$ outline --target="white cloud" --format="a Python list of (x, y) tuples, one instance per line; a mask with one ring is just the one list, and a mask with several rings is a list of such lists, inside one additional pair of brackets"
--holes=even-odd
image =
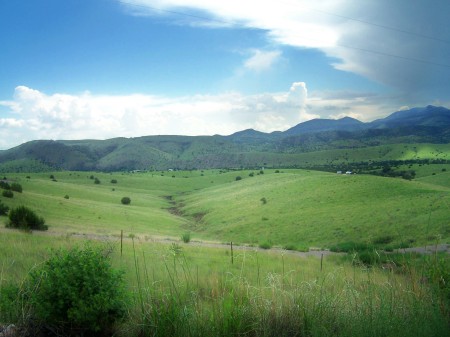
[[(337, 69), (352, 72), (378, 82), (392, 86), (405, 92), (414, 90), (418, 91), (429, 85), (435, 85), (437, 76), (441, 82), (448, 83), (448, 67), (441, 67), (431, 64), (440, 64), (449, 65), (450, 53), (450, 38), (448, 28), (448, 15), (450, 4), (447, 0), (435, 0), (432, 7), (427, 1), (417, 0), (379, 0), (375, 1), (345, 0), (324, 0), (320, 1), (306, 0), (230, 0), (224, 1), (202, 0), (118, 0), (135, 13), (170, 16), (171, 20), (178, 23), (202, 25), (209, 27), (222, 26), (251, 28), (265, 31), (273, 43), (302, 48), (317, 48), (333, 58), (333, 64)], [(263, 60), (255, 59), (249, 63), (264, 64)], [(173, 15), (174, 11), (188, 15)], [(155, 7), (166, 11), (154, 11)], [(199, 15), (189, 16), (192, 12)]]
[(246, 96), (238, 93), (228, 93), (217, 95), (201, 95), (178, 97), (174, 98), (140, 94), (114, 96), (108, 95), (94, 95), (90, 93), (75, 95), (57, 93), (50, 95), (25, 86), (17, 86), (13, 100), (0, 102), (0, 106), (8, 108), (10, 117), (0, 119), (0, 130), (3, 135), (0, 148), (8, 148), (30, 140), (43, 139), (103, 139), (121, 136), (130, 137), (164, 134), (195, 135), (229, 134), (247, 128), (253, 128), (267, 132), (286, 129), (300, 122), (312, 118), (305, 110), (307, 98), (307, 90), (304, 82), (293, 83), (290, 91), (282, 93), (269, 93)]
[(272, 65), (276, 63), (281, 55), (281, 51), (264, 51), (256, 49), (252, 51), (253, 55), (244, 62), (244, 67), (249, 70), (259, 72), (270, 69)]

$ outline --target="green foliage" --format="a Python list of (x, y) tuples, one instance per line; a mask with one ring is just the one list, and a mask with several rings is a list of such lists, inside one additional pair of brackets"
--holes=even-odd
[(31, 320), (46, 328), (50, 331), (61, 331), (67, 336), (90, 336), (99, 335), (110, 336), (114, 329), (114, 323), (125, 315), (125, 289), (123, 277), (123, 272), (111, 268), (110, 252), (87, 245), (85, 247), (54, 251), (50, 258), (37, 268), (32, 270), (27, 281), (29, 292), (29, 302), (32, 308)]
[(240, 176), (236, 176), (235, 180), (237, 181), (242, 180), (242, 177)]
[(121, 203), (125, 205), (129, 205), (131, 203), (131, 199), (128, 197), (124, 197), (121, 199)]
[(117, 184), (117, 180), (116, 179), (112, 179), (111, 182), (113, 184)]
[(13, 198), (14, 195), (12, 191), (10, 190), (3, 190), (2, 192), (2, 196), (6, 197), (7, 198)]
[(297, 250), (297, 246), (293, 244), (288, 244), (286, 245), (285, 246), (284, 244), (283, 249), (293, 251)]
[(0, 183), (0, 188), (4, 189), (5, 190), (10, 190), (11, 188), (11, 187), (8, 182), (7, 182), (3, 180), (1, 180)]
[(259, 200), (263, 203), (261, 204), (266, 204), (267, 203), (267, 199), (264, 197), (263, 197)]
[(4, 284), (0, 281), (0, 322), (15, 322), (19, 321), (20, 317), (21, 308), (20, 307), (20, 291), (19, 287), (15, 284), (9, 283)]
[(336, 244), (330, 247), (330, 250), (334, 252), (351, 252), (366, 251), (370, 247), (368, 244), (359, 242), (354, 242), (350, 241), (348, 242), (344, 242)]
[(395, 238), (391, 235), (384, 235), (382, 236), (377, 237), (373, 240), (373, 244), (378, 245), (383, 245), (391, 243)]
[(46, 230), (49, 228), (45, 224), (45, 220), (37, 215), (34, 211), (25, 206), (19, 206), (19, 207), (11, 209), (9, 213), (9, 222), (7, 225), (8, 228), (15, 228), (27, 230)]
[(22, 187), (19, 183), (13, 182), (11, 185), (11, 190), (19, 193), (22, 193)]
[(187, 233), (184, 233), (181, 237), (182, 241), (185, 243), (189, 243), (191, 239), (191, 235), (188, 231)]
[(69, 195), (66, 194), (64, 197), (65, 199), (69, 199)]
[(265, 241), (259, 244), (259, 248), (266, 249), (271, 249), (272, 247), (272, 243), (269, 241)]
[(101, 183), (99, 179), (96, 177), (94, 180), (94, 184), (100, 184)]
[(8, 206), (4, 204), (0, 201), (0, 215), (7, 215), (8, 211), (9, 211), (9, 207)]

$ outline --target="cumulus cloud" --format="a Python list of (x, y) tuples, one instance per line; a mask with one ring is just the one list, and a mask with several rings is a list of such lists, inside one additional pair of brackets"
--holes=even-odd
[(12, 101), (0, 101), (0, 106), (8, 109), (8, 118), (0, 118), (0, 130), (3, 136), (0, 144), (0, 148), (9, 148), (29, 140), (42, 139), (103, 139), (121, 136), (129, 137), (164, 134), (195, 135), (229, 134), (247, 128), (253, 128), (267, 132), (286, 129), (300, 122), (315, 116), (306, 112), (307, 92), (306, 84), (302, 82), (293, 84), (289, 91), (280, 93), (268, 93), (253, 95), (244, 95), (237, 93), (229, 93), (217, 95), (199, 95), (179, 97), (166, 97), (142, 94), (122, 95), (94, 95), (88, 92), (77, 95), (56, 93), (49, 95), (38, 90), (24, 86), (17, 86)]
[[(419, 91), (423, 87), (433, 85), (439, 88), (439, 83), (448, 83), (448, 73), (450, 54), (450, 32), (448, 28), (448, 15), (450, 4), (447, 0), (434, 0), (432, 6), (424, 0), (404, 0), (392, 1), (388, 0), (366, 1), (362, 4), (360, 0), (285, 0), (281, 1), (261, 0), (232, 0), (224, 1), (202, 0), (117, 0), (135, 13), (170, 16), (175, 21), (183, 17), (185, 23), (202, 25), (210, 27), (218, 26), (241, 27), (261, 30), (266, 32), (269, 39), (277, 44), (303, 48), (313, 48), (320, 49), (330, 57), (335, 68), (357, 74), (378, 82), (389, 85), (405, 92), (410, 90)], [(255, 55), (255, 60), (248, 60), (250, 67), (254, 64), (264, 64), (263, 55)], [(174, 10), (188, 15), (173, 15)], [(192, 12), (201, 14), (188, 16)], [(155, 7), (164, 11), (155, 11)], [(211, 20), (206, 20), (200, 17), (207, 17)]]

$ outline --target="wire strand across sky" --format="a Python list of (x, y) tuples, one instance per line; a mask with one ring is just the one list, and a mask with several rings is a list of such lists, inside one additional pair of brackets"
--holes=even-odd
[[(354, 18), (347, 16), (329, 12), (301, 5), (302, 8), (329, 16), (359, 23), (360, 24), (375, 27), (394, 32), (405, 34), (419, 38), (446, 44), (450, 44), (450, 41), (443, 39), (418, 33), (398, 28), (364, 20)], [(120, 0), (121, 3), (131, 6), (148, 10), (155, 12), (171, 14), (219, 24), (229, 26), (234, 26), (239, 24), (233, 21), (193, 14), (180, 11), (154, 7), (154, 6), (138, 4), (133, 2)], [(399, 55), (372, 49), (349, 45), (336, 42), (335, 46), (351, 50), (398, 59), (435, 66), (437, 67), (450, 68), (450, 64), (437, 62), (419, 58), (402, 55)], [(285, 1), (280, 1), (278, 2), (290, 5), (292, 4)], [(302, 35), (301, 39), (308, 39), (308, 37)]]

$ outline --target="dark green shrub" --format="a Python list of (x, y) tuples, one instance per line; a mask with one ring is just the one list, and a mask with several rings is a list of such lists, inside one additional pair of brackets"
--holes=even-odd
[(32, 270), (27, 281), (27, 286), (29, 290), (29, 303), (32, 309), (30, 318), (35, 326), (39, 326), (48, 331), (60, 332), (67, 336), (113, 336), (115, 322), (126, 314), (125, 291), (123, 272), (111, 268), (109, 253), (99, 248), (87, 245), (82, 248), (73, 248), (69, 250), (58, 250), (53, 252), (49, 259), (37, 268)]
[(383, 235), (378, 237), (373, 240), (373, 244), (378, 245), (388, 244), (392, 242), (394, 239), (395, 238), (391, 235)]
[(100, 184), (100, 180), (97, 178), (95, 178), (94, 183), (95, 184)]
[(255, 176), (254, 175), (254, 172), (252, 172), (248, 175), (251, 177)]
[(2, 193), (3, 196), (9, 198), (13, 198), (14, 195), (12, 191), (10, 190), (4, 190)]
[(131, 203), (131, 199), (128, 197), (124, 197), (121, 199), (121, 203), (125, 205), (129, 205)]
[(7, 215), (8, 211), (9, 211), (9, 207), (5, 205), (0, 201), (0, 215)]
[(238, 181), (242, 179), (242, 177), (240, 176), (236, 176), (235, 180)]
[(111, 182), (112, 184), (116, 184), (117, 182), (117, 180), (116, 179), (112, 179)]
[(272, 248), (272, 243), (267, 241), (266, 241), (264, 242), (263, 242), (259, 244), (259, 248), (265, 249), (269, 249)]
[(7, 190), (10, 190), (11, 188), (8, 182), (7, 182), (3, 180), (1, 180), (0, 183), (0, 188)]
[(65, 195), (64, 197), (65, 199), (69, 199), (69, 195)]
[(191, 236), (189, 232), (185, 233), (181, 236), (182, 241), (185, 243), (189, 243), (191, 239)]
[(25, 206), (19, 206), (19, 207), (11, 209), (9, 213), (9, 224), (6, 226), (9, 228), (15, 228), (29, 230), (46, 230), (49, 228), (45, 224), (45, 220), (41, 217), (37, 216), (35, 212)]
[(267, 203), (267, 199), (264, 197), (259, 200), (263, 203), (261, 204), (266, 204)]
[(11, 184), (11, 190), (19, 193), (22, 193), (22, 186), (18, 183), (15, 182)]

